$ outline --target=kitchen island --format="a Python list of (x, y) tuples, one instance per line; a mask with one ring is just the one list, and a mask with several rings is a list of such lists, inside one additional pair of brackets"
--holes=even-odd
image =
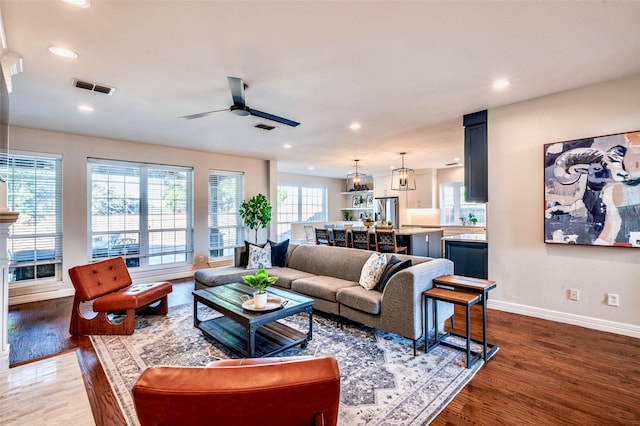
[(407, 247), (407, 253), (410, 255), (422, 256), (436, 258), (442, 257), (442, 248), (443, 228), (404, 228), (396, 230), (396, 239), (399, 246)]
[(445, 258), (454, 261), (454, 274), (459, 275), (484, 279), (488, 278), (488, 242), (485, 234), (461, 234), (451, 236), (443, 237), (445, 252)]

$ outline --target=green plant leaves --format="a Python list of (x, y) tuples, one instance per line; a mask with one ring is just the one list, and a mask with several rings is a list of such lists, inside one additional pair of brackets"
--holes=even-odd
[(248, 275), (242, 276), (243, 281), (248, 285), (258, 291), (258, 293), (263, 293), (267, 287), (273, 284), (277, 281), (278, 277), (274, 276), (269, 276), (268, 272), (264, 269), (260, 269), (253, 275)]

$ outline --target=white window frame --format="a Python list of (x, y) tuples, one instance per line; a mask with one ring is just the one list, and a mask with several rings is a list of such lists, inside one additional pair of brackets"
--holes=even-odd
[[(463, 182), (449, 182), (440, 185), (440, 199), (441, 225), (462, 225), (461, 216), (463, 211), (467, 212), (471, 210), (479, 220), (475, 225), (486, 226), (486, 203), (471, 203), (463, 201), (465, 187)], [(447, 214), (449, 206), (445, 199), (445, 191), (450, 188), (453, 192), (453, 219)], [(467, 225), (472, 225), (467, 220)]]
[[(63, 238), (62, 159), (61, 155), (15, 151), (10, 151), (2, 163), (3, 173), (7, 178), (8, 210), (20, 212), (17, 222), (11, 228), (7, 243), (10, 255), (9, 276), (10, 286), (15, 287), (53, 281), (60, 281), (63, 255)], [(29, 208), (17, 200), (18, 196), (16, 187), (21, 181), (17, 174), (16, 165), (18, 161), (25, 164), (32, 163), (34, 169), (33, 184), (36, 189), (33, 199), (33, 207)], [(49, 216), (48, 221), (53, 223), (43, 224), (44, 216)], [(28, 251), (33, 251), (30, 257)], [(33, 244), (28, 243), (32, 238)], [(24, 278), (19, 277), (26, 274)]]
[[(87, 167), (88, 197), (88, 261), (96, 261), (115, 256), (123, 256), (129, 267), (138, 270), (169, 270), (177, 266), (193, 264), (193, 168), (160, 164), (89, 158)], [(94, 228), (93, 209), (94, 205), (93, 186), (93, 172), (101, 167), (128, 169), (138, 174), (138, 183), (130, 182), (126, 184), (131, 193), (113, 198), (124, 203), (138, 203), (138, 214), (113, 216), (125, 216), (121, 219), (125, 224), (117, 229), (112, 224), (111, 215), (106, 214), (108, 225), (103, 229)], [(178, 202), (185, 213), (177, 215), (170, 205), (165, 211), (166, 203), (177, 202), (169, 199), (164, 200), (164, 195), (171, 196), (170, 191), (166, 194), (160, 189), (164, 204), (156, 205), (153, 201), (157, 194), (157, 188), (153, 188), (153, 173), (158, 172), (185, 176), (184, 194), (179, 194)], [(106, 247), (98, 247), (94, 238), (104, 239), (106, 234)], [(169, 239), (173, 244), (164, 243), (165, 239)], [(137, 227), (129, 227), (129, 223), (137, 224)], [(153, 242), (160, 239), (160, 245)], [(107, 201), (111, 194), (107, 193)], [(113, 172), (116, 177), (121, 176)]]
[[(278, 242), (288, 239), (292, 239), (292, 223), (314, 222), (327, 221), (327, 187), (323, 186), (284, 184), (279, 184), (277, 191), (277, 238)], [(283, 205), (283, 201), (284, 191), (291, 192), (295, 192), (294, 196), (295, 202), (290, 204), (293, 208), (292, 212), (286, 211)], [(317, 195), (304, 194), (308, 191), (316, 192), (320, 190), (321, 208), (317, 203), (307, 201), (319, 198)], [(312, 212), (314, 216), (307, 216)], [(295, 218), (286, 216), (295, 215)], [(321, 211), (316, 210), (319, 206)]]
[[(209, 170), (208, 185), (208, 219), (209, 241), (209, 259), (233, 259), (235, 247), (243, 244), (245, 237), (245, 230), (243, 221), (239, 213), (240, 207), (245, 197), (245, 172), (215, 170)], [(225, 202), (220, 204), (219, 189), (230, 191), (223, 194), (225, 198)], [(226, 183), (221, 189), (220, 182)]]

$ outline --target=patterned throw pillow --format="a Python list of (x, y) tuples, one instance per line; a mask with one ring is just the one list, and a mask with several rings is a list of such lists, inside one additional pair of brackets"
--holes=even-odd
[(372, 290), (376, 286), (384, 271), (387, 263), (387, 259), (385, 255), (381, 253), (373, 253), (365, 263), (362, 269), (359, 284), (367, 290)]
[(258, 269), (263, 268), (267, 269), (272, 268), (271, 257), (271, 245), (267, 244), (262, 248), (258, 246), (251, 244), (249, 247), (249, 253), (248, 260), (247, 269)]

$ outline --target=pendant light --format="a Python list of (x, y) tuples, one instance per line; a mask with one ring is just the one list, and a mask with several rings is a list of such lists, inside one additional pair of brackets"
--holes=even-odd
[(416, 189), (415, 178), (415, 174), (413, 169), (405, 168), (404, 163), (404, 156), (406, 152), (399, 153), (402, 157), (402, 167), (397, 169), (392, 169), (392, 176), (391, 189), (401, 191), (414, 190)]
[(355, 173), (347, 173), (347, 186), (346, 191), (363, 191), (368, 190), (367, 181), (367, 175), (363, 173), (358, 173), (358, 162), (361, 160), (355, 159)]

